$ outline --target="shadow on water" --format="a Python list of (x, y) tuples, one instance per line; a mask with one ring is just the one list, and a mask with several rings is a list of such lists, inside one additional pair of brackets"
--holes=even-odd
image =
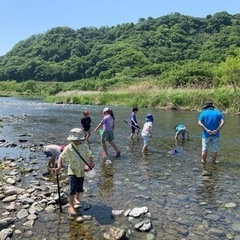
[[(94, 204), (90, 209), (85, 211), (84, 208), (82, 211), (80, 208), (80, 213), (83, 215), (88, 214), (86, 215), (91, 215), (98, 223), (102, 225), (106, 225), (113, 224), (114, 222), (114, 217), (112, 214), (112, 207), (110, 207), (102, 203), (98, 203), (100, 204)], [(86, 203), (83, 201), (80, 203), (84, 205)]]

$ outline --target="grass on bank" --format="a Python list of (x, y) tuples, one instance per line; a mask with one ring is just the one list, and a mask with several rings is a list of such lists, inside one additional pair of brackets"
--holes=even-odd
[(222, 111), (226, 113), (234, 113), (239, 112), (239, 98), (235, 94), (233, 90), (225, 88), (213, 89), (161, 89), (154, 87), (149, 87), (142, 88), (142, 86), (132, 86), (126, 89), (121, 88), (105, 92), (86, 92), (82, 91), (66, 92), (52, 96), (48, 96), (45, 100), (49, 102), (57, 102), (87, 105), (113, 105), (133, 107), (133, 106), (155, 108), (169, 108), (176, 107), (185, 110), (200, 110), (203, 105), (206, 101), (214, 101), (215, 106)]
[(53, 82), (43, 82), (29, 81), (22, 83), (18, 83), (15, 81), (10, 81), (0, 82), (0, 96), (18, 96), (41, 97), (47, 102), (66, 103), (88, 105), (115, 105), (133, 107), (133, 106), (159, 108), (169, 108), (176, 107), (185, 110), (200, 110), (204, 102), (212, 100), (217, 108), (226, 113), (240, 113), (240, 97), (236, 93), (236, 91), (240, 92), (240, 88), (234, 89), (226, 86), (219, 88), (204, 89), (200, 86), (195, 88), (175, 88), (159, 86), (158, 82), (148, 78), (136, 81), (133, 80), (128, 82), (120, 81), (107, 87), (99, 84), (107, 84), (99, 81), (78, 81), (65, 83)]

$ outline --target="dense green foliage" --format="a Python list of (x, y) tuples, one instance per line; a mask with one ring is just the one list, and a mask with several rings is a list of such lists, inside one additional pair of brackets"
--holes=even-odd
[[(108, 104), (147, 107), (160, 107), (178, 105), (190, 109), (199, 109), (204, 101), (211, 99), (223, 110), (229, 112), (240, 112), (240, 14), (231, 15), (226, 12), (220, 12), (213, 15), (209, 15), (204, 18), (198, 18), (175, 13), (157, 18), (139, 19), (138, 24), (128, 23), (110, 27), (92, 28), (83, 28), (76, 30), (66, 27), (60, 27), (54, 28), (42, 34), (34, 35), (27, 39), (16, 44), (14, 48), (5, 55), (0, 57), (0, 92), (2, 96), (15, 94), (20, 95), (42, 96), (48, 101), (88, 104)], [(87, 94), (55, 95), (60, 92), (73, 90), (96, 91)]]
[[(124, 79), (136, 80), (140, 78), (149, 76), (158, 80), (158, 84), (170, 85), (175, 87), (192, 86), (213, 86), (219, 83), (219, 79), (226, 73), (220, 73), (216, 76), (215, 70), (220, 64), (224, 64), (227, 57), (236, 58), (236, 51), (240, 46), (240, 14), (231, 15), (226, 12), (220, 12), (213, 15), (209, 15), (205, 18), (198, 18), (175, 13), (157, 18), (139, 19), (138, 24), (128, 23), (110, 27), (92, 28), (83, 28), (76, 30), (66, 27), (56, 27), (43, 34), (34, 35), (27, 39), (18, 43), (15, 47), (4, 56), (0, 57), (0, 81), (13, 80), (23, 82), (27, 80), (66, 82), (87, 79), (82, 84), (88, 89), (94, 89), (102, 79), (106, 84), (101, 83), (99, 87), (110, 86)], [(93, 82), (98, 80), (97, 84)], [(113, 79), (108, 81), (105, 79)]]

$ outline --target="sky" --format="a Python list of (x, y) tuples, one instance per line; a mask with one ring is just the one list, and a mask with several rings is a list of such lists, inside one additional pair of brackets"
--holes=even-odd
[(240, 13), (240, 0), (0, 0), (0, 56), (4, 55), (13, 48), (15, 44), (30, 37), (35, 34), (39, 34), (44, 33), (49, 30), (56, 27), (69, 27), (75, 30), (84, 27), (100, 27), (105, 26), (109, 27), (124, 23), (137, 23), (140, 18), (146, 18), (151, 17), (156, 18), (176, 12), (194, 17), (205, 17), (210, 14), (212, 15), (218, 12), (225, 11), (231, 14), (235, 14)]

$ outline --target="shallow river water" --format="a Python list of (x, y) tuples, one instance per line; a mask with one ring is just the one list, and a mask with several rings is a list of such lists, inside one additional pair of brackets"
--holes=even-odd
[[(94, 239), (94, 234), (103, 231), (105, 226), (119, 226), (125, 223), (125, 217), (115, 219), (110, 217), (112, 210), (126, 210), (130, 208), (147, 206), (152, 215), (153, 228), (157, 239), (169, 240), (174, 239), (240, 239), (240, 164), (239, 155), (240, 133), (240, 116), (226, 116), (226, 123), (221, 132), (221, 139), (220, 152), (217, 164), (211, 165), (210, 161), (205, 165), (200, 164), (201, 138), (201, 130), (197, 125), (198, 112), (188, 112), (153, 109), (139, 109), (137, 117), (140, 126), (142, 126), (147, 113), (152, 113), (155, 119), (153, 129), (153, 137), (150, 142), (149, 153), (145, 156), (141, 155), (142, 139), (129, 140), (130, 126), (122, 120), (129, 120), (131, 108), (116, 106), (112, 106), (116, 118), (115, 141), (121, 151), (121, 157), (116, 159), (112, 148), (109, 147), (111, 165), (106, 165), (101, 153), (102, 151), (99, 133), (92, 133), (90, 138), (97, 174), (94, 179), (85, 179), (85, 186), (91, 194), (81, 200), (93, 205), (88, 213), (94, 216), (95, 221), (81, 224), (81, 228), (89, 228), (90, 238), (85, 238), (78, 235), (79, 224), (71, 221), (61, 222), (61, 214), (56, 214), (52, 222), (47, 223), (41, 220), (45, 217), (40, 215), (34, 226), (34, 236), (30, 239), (83, 239)], [(32, 144), (67, 144), (67, 137), (71, 128), (79, 127), (83, 109), (89, 109), (92, 120), (92, 131), (101, 119), (103, 106), (87, 106), (44, 103), (40, 100), (17, 98), (0, 98), (1, 138), (9, 142), (18, 142), (20, 134), (29, 134), (28, 142)], [(12, 157), (36, 158), (42, 174), (46, 172), (47, 160), (42, 152), (31, 153), (26, 149), (1, 147), (0, 152), (0, 160), (7, 156)], [(173, 127), (180, 122), (188, 127), (190, 134), (190, 141), (175, 143)], [(147, 239), (146, 235), (137, 232), (132, 234), (132, 239)], [(172, 156), (167, 153), (173, 148), (178, 149), (180, 153)], [(227, 203), (235, 203), (236, 207), (229, 209)], [(29, 175), (22, 184), (27, 185)], [(211, 176), (203, 176), (205, 172), (209, 172)], [(46, 229), (47, 235), (43, 235)]]

